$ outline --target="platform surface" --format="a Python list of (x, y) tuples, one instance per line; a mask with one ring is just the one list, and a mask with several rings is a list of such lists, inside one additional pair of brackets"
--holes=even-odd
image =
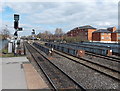
[(24, 71), (22, 66), (23, 62), (29, 62), (27, 58), (25, 57), (12, 57), (8, 58), (2, 58), (2, 89), (27, 89), (27, 86), (25, 76)]
[(47, 85), (42, 78), (34, 68), (32, 65), (33, 64), (23, 64), (23, 67), (25, 72), (26, 80), (28, 88), (29, 89), (49, 89)]
[(0, 66), (2, 66), (2, 89), (49, 89), (47, 85), (39, 74), (34, 68), (31, 63), (30, 63), (26, 57), (11, 57), (7, 58), (1, 58), (0, 59), (2, 59), (2, 63), (1, 61)]

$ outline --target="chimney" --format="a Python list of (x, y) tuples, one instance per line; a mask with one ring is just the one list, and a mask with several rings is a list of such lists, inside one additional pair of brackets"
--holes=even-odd
[(111, 27), (107, 28), (107, 30), (112, 32), (116, 31), (116, 27)]

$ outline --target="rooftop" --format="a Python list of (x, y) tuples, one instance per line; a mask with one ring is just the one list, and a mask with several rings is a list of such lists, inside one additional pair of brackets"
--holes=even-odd
[(100, 29), (96, 31), (93, 32), (96, 33), (96, 32), (103, 33), (111, 33), (113, 32), (106, 30), (108, 29)]
[(86, 25), (84, 26), (77, 27), (71, 30), (82, 29), (97, 29), (89, 25)]
[(116, 28), (114, 27), (108, 27), (107, 29)]
[(112, 33), (120, 33), (120, 30), (117, 30)]
[(85, 26), (78, 27), (78, 28), (83, 29), (97, 29), (89, 25), (85, 25)]

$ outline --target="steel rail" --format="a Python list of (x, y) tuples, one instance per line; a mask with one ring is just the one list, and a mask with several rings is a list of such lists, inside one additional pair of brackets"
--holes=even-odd
[[(120, 76), (120, 71), (110, 68), (109, 67), (99, 64), (95, 62), (93, 62), (87, 59), (84, 58), (80, 58), (64, 52), (59, 51), (59, 52), (61, 52), (61, 53), (58, 53), (58, 50), (54, 51), (57, 54), (61, 55), (62, 56), (65, 57), (75, 62), (83, 65), (92, 69), (98, 72), (103, 74), (112, 78), (112, 79), (115, 79), (115, 80), (120, 81), (120, 78), (119, 77)], [(104, 72), (94, 68), (94, 67), (92, 67), (84, 63), (81, 63), (80, 61), (77, 61), (73, 59), (74, 59), (64, 55), (63, 53), (67, 54), (67, 55), (70, 55), (70, 56), (82, 60), (82, 61), (85, 61), (88, 62), (88, 64), (91, 63), (91, 64), (94, 64), (95, 66), (98, 66), (99, 68), (104, 68), (104, 70), (109, 70), (109, 73), (106, 72)], [(111, 72), (114, 73), (113, 75), (111, 75)], [(116, 76), (114, 76), (114, 74), (116, 74)], [(119, 76), (118, 75), (119, 75)]]
[(46, 77), (50, 84), (53, 88), (54, 91), (58, 91), (57, 88), (49, 77), (46, 73), (42, 67), (35, 58), (28, 47), (28, 45), (25, 45), (28, 50), (30, 53), (32, 57), (35, 61), (40, 69), (41, 69), (43, 73)]
[(32, 48), (33, 48), (43, 57), (47, 60), (59, 70), (71, 80), (75, 83), (73, 84), (75, 84), (80, 88), (81, 88), (82, 91), (86, 91), (84, 87), (82, 86), (80, 85), (82, 84), (80, 84), (74, 80), (74, 79), (67, 74), (61, 69), (53, 63), (46, 57), (42, 54), (40, 54), (42, 53), (35, 48), (35, 47), (29, 44)]
[(109, 56), (105, 56), (92, 53), (88, 52), (85, 53), (85, 54), (94, 56), (102, 58), (107, 59), (111, 61), (114, 61), (120, 63), (120, 61), (117, 60), (120, 60), (120, 58), (117, 58)]
[[(75, 62), (83, 65), (96, 71), (110, 77), (113, 79), (118, 80), (116, 81), (120, 81), (119, 77), (117, 78), (106, 73), (98, 70), (98, 69), (93, 68), (95, 67), (91, 67), (85, 64), (80, 62), (81, 61), (77, 61), (67, 56), (62, 53), (58, 53), (57, 51), (54, 51), (55, 53), (67, 58)], [(69, 56), (71, 56), (78, 59), (82, 59), (81, 60), (89, 62), (99, 66), (101, 66), (100, 64), (96, 64), (96, 63), (90, 61), (83, 58), (79, 58), (72, 55)], [(102, 68), (103, 67), (108, 69), (112, 71), (114, 70), (112, 69), (111, 69), (102, 65)], [(115, 70), (116, 72), (120, 73), (120, 72)], [(68, 55), (69, 54), (65, 53), (66, 54)], [(114, 75), (114, 74), (113, 73), (113, 75)]]

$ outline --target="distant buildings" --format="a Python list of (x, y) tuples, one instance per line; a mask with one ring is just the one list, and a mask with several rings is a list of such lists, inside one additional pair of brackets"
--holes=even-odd
[(112, 40), (110, 41), (115, 42), (120, 42), (120, 30), (117, 30), (113, 32), (111, 38)]
[(78, 27), (77, 27), (68, 32), (67, 35), (69, 37), (71, 37), (82, 36), (80, 37), (86, 40), (92, 41), (92, 32), (96, 31), (96, 28), (93, 27), (89, 25), (84, 26)]
[(103, 42), (107, 41), (105, 42), (111, 41), (111, 32), (106, 29), (100, 29), (92, 33), (92, 41), (95, 41), (100, 42), (98, 41)]
[(95, 42), (109, 42), (107, 43), (114, 42), (119, 42), (120, 40), (120, 31), (115, 28), (117, 27), (110, 27), (106, 29), (98, 29), (98, 30), (95, 28), (89, 25), (87, 25), (85, 26), (77, 27), (73, 29), (68, 32), (67, 31), (67, 36), (70, 37), (82, 36), (81, 37), (82, 39)]
[(104, 29), (100, 29), (96, 31), (95, 30), (92, 34), (92, 41), (97, 42), (110, 42), (108, 43), (112, 42), (116, 42), (120, 41), (120, 36), (117, 35), (120, 35), (118, 29), (117, 31), (116, 27), (109, 27), (111, 28)]

